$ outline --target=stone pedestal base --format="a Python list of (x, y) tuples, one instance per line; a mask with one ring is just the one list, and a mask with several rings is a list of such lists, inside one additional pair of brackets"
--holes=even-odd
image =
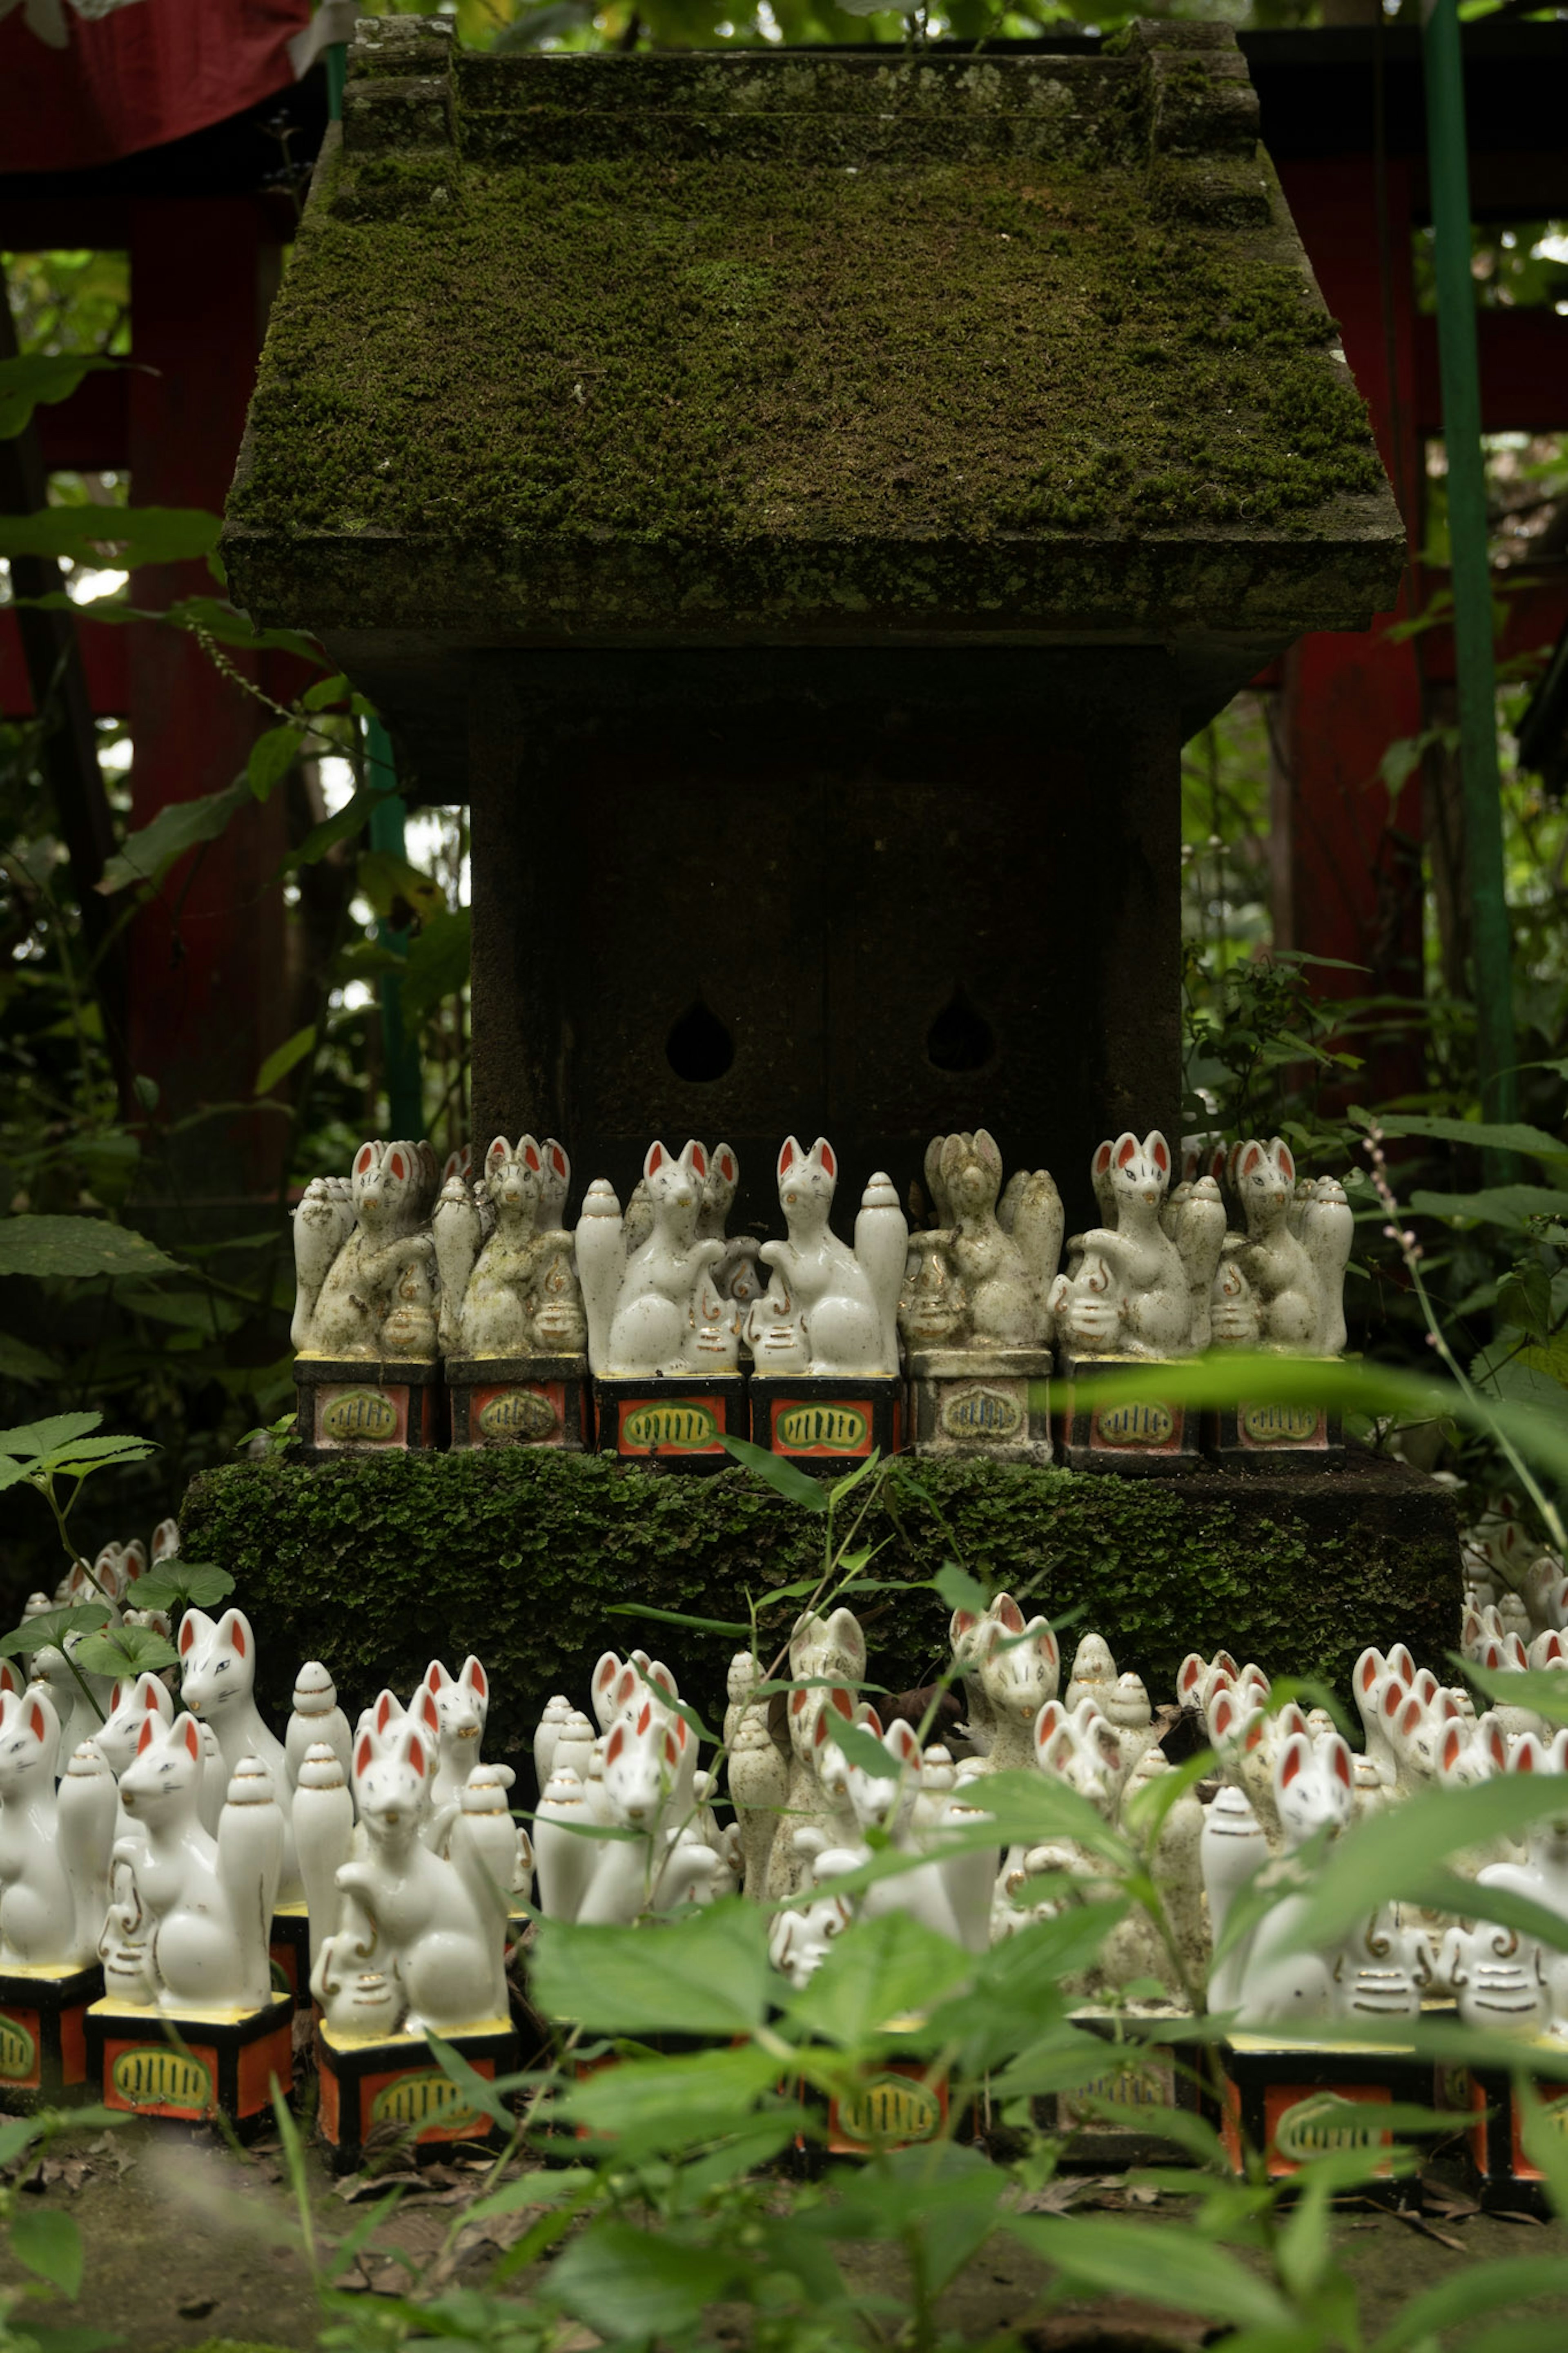
[(1204, 1414), (1203, 1439), (1205, 1451), (1224, 1469), (1249, 1472), (1314, 1472), (1344, 1462), (1342, 1417), (1331, 1409), (1244, 1402)]
[[(320, 2081), (319, 2130), (336, 2171), (355, 2169), (374, 2127), (403, 2128), (409, 2146), (458, 2141), (482, 2143), (495, 2137), (497, 2128), (484, 2112), (467, 2105), (463, 2094), (436, 2063), (423, 2036), (404, 2033), (368, 2042), (339, 2037), (323, 2021), (317, 2033)], [(445, 2038), (479, 2074), (492, 2082), (515, 2067), (517, 2044), (510, 2021), (497, 2021)]]
[[(1139, 1474), (1181, 1472), (1198, 1464), (1198, 1415), (1194, 1409), (1162, 1399), (1161, 1377), (1173, 1367), (1159, 1360), (1118, 1356), (1083, 1356), (1058, 1355), (1062, 1458), (1071, 1468)], [(1115, 1394), (1091, 1408), (1079, 1403), (1078, 1386), (1088, 1382), (1114, 1384)]]
[(732, 1460), (721, 1442), (725, 1436), (747, 1438), (749, 1428), (744, 1376), (718, 1378), (672, 1377), (640, 1380), (599, 1378), (594, 1384), (598, 1450), (658, 1469), (712, 1473), (729, 1466)]
[(26, 2113), (42, 2106), (61, 2106), (79, 2102), (97, 2093), (88, 2062), (85, 2022), (89, 2007), (102, 1996), (102, 1968), (95, 1962), (89, 1967), (14, 1967), (0, 1972), (0, 2112)]
[[(1237, 2033), (1220, 2044), (1224, 2102), (1218, 2126), (1227, 2156), (1237, 2173), (1245, 2169), (1244, 2144), (1263, 2154), (1267, 2171), (1274, 2179), (1295, 2173), (1306, 2160), (1333, 2149), (1390, 2146), (1393, 2138), (1378, 2122), (1378, 2109), (1401, 2102), (1429, 2108), (1434, 2105), (1433, 2064), (1395, 2045), (1276, 2044), (1264, 2036)], [(1366, 2115), (1364, 2126), (1333, 2110), (1318, 2121), (1327, 2097), (1354, 2105)]]
[(445, 1442), (445, 1400), (439, 1364), (300, 1356), (294, 1361), (297, 1395), (296, 1450), (299, 1460), (321, 1462), (343, 1456), (434, 1451)]
[(1049, 1349), (996, 1348), (912, 1350), (909, 1358), (911, 1434), (916, 1453), (933, 1456), (963, 1456), (1047, 1467), (1054, 1458), (1050, 1425), (1050, 1377), (1054, 1361)]
[(280, 1906), (274, 1912), (269, 1933), (269, 1957), (274, 1992), (287, 1994), (295, 2010), (310, 2007), (310, 1949), (308, 1912), (303, 1901)]
[(949, 2110), (949, 2084), (945, 2073), (928, 2077), (927, 2065), (918, 2061), (889, 2061), (873, 2073), (850, 2095), (828, 2100), (826, 2149), (829, 2155), (869, 2156), (876, 2153), (921, 2145), (936, 2138), (943, 2127)]
[(752, 1374), (750, 1384), (752, 1442), (805, 1469), (833, 1476), (851, 1469), (877, 1448), (884, 1457), (899, 1452), (903, 1443), (904, 1385), (899, 1377), (824, 1377)]
[(481, 1447), (548, 1446), (578, 1452), (592, 1447), (591, 1393), (586, 1358), (579, 1355), (488, 1359), (447, 1358), (444, 1368), (450, 1411), (450, 1444), (454, 1451)]
[(287, 1994), (276, 1993), (256, 2011), (210, 2010), (180, 2014), (100, 1999), (86, 2012), (89, 2077), (101, 2080), (103, 2104), (112, 2109), (193, 2123), (205, 2121), (220, 2107), (244, 2137), (270, 2120), (273, 2083), (288, 2095), (292, 2083), (292, 2002)]

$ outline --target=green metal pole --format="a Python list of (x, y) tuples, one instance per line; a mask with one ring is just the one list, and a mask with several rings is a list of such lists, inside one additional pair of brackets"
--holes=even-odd
[[(417, 1142), (424, 1134), (423, 1092), (416, 1031), (410, 1033), (403, 1021), (400, 972), (383, 970), (379, 984), (390, 1137)], [(379, 718), (364, 723), (368, 782), (378, 796), (369, 817), (370, 847), (402, 860), (405, 854), (404, 803), (398, 791), (390, 740)], [(377, 925), (377, 943), (401, 958), (407, 956), (408, 934), (384, 919)]]
[[(1423, 0), (1424, 63), (1452, 575), (1462, 791), (1471, 919), (1478, 1070), (1483, 1117), (1491, 1124), (1517, 1117), (1517, 1055), (1512, 1016), (1511, 944), (1505, 894), (1485, 478), (1482, 448), (1461, 45), (1457, 0)], [(1512, 1173), (1510, 1155), (1487, 1155), (1487, 1180), (1505, 1183)]]

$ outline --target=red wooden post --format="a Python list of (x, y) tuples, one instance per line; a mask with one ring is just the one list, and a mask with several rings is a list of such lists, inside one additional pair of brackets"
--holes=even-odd
[[(249, 1109), (258, 1067), (281, 1039), (285, 916), (274, 876), (287, 847), (282, 786), (267, 805), (246, 807), (219, 839), (179, 863), (131, 927), (132, 1068), (159, 1083), (163, 1115), (174, 1120), (209, 1103), (247, 1106), (202, 1123), (170, 1142), (174, 1180), (181, 1198), (254, 1197), (276, 1189), (287, 1125), (276, 1108)], [(141, 199), (131, 205), (132, 347), (139, 366), (129, 375), (131, 492), (136, 504), (221, 509), (235, 466), (264, 324), (270, 251), (260, 205), (247, 198)], [(164, 805), (221, 791), (244, 771), (252, 742), (274, 716), (215, 667), (193, 636), (164, 626), (134, 624), (131, 654), (132, 824), (140, 828)], [(181, 596), (218, 593), (203, 563), (145, 568), (132, 583), (136, 601), (157, 609)]]
[[(1414, 644), (1389, 641), (1386, 620), (1366, 635), (1310, 635), (1298, 642), (1284, 664), (1274, 816), (1277, 840), (1275, 929), (1278, 944), (1367, 967), (1363, 973), (1317, 970), (1312, 984), (1324, 996), (1422, 996), (1422, 786), (1418, 767), (1392, 796), (1379, 772), (1391, 743), (1418, 733), (1423, 724), (1421, 679)], [(1411, 274), (1412, 211), (1409, 165), (1399, 160), (1385, 166), (1390, 315), (1385, 317), (1380, 278), (1374, 160), (1355, 157), (1286, 164), (1280, 177), (1326, 301), (1340, 324), (1347, 360), (1369, 407), (1381, 450), (1413, 537), (1419, 525), (1420, 447), (1415, 429), (1416, 325)], [(1384, 1099), (1421, 1084), (1421, 1041), (1415, 1026), (1392, 1029), (1351, 1091), (1365, 1100)]]

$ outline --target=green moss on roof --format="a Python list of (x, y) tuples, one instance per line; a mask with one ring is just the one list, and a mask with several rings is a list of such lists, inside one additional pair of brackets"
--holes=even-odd
[[(230, 502), (230, 558), (263, 606), (290, 565), (330, 602), (371, 579), (371, 545), (412, 591), (420, 556), (459, 542), (518, 590), (516, 620), (574, 605), (621, 555), (625, 612), (674, 594), (722, 600), (723, 565), (744, 556), (735, 594), (778, 607), (1029, 603), (1041, 546), (1067, 536), (1308, 538), (1390, 540), (1395, 523), (1366, 421), (1261, 151), (1152, 161), (1141, 128), (1143, 82), (1131, 61), (1027, 59), (979, 68), (816, 58), (795, 75), (788, 57), (763, 60), (467, 59), (455, 145), (395, 142), (380, 118), (323, 168), (268, 334), (244, 470)], [(428, 585), (437, 605), (462, 595), (442, 575)], [(1092, 575), (1071, 593), (1094, 605)]]

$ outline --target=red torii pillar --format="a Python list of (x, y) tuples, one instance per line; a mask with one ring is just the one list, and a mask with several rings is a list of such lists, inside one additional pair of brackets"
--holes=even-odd
[[(175, 1197), (221, 1202), (275, 1189), (289, 1127), (278, 1106), (252, 1107), (257, 1071), (283, 1037), (284, 908), (276, 875), (287, 850), (285, 789), (280, 785), (267, 804), (245, 807), (220, 837), (175, 866), (130, 926), (132, 1070), (157, 1081), (160, 1120), (177, 1121), (209, 1104), (229, 1107), (168, 1141)], [(240, 441), (278, 256), (258, 199), (138, 199), (130, 206), (132, 359), (129, 387), (129, 465), (134, 503), (222, 511)], [(244, 772), (253, 742), (276, 717), (218, 670), (189, 632), (153, 623), (132, 625), (128, 695), (133, 745), (132, 827), (142, 827), (165, 805), (224, 790)], [(133, 601), (155, 610), (184, 596), (221, 594), (203, 563), (146, 567), (132, 582)], [(256, 678), (255, 659), (230, 656), (244, 676)]]

